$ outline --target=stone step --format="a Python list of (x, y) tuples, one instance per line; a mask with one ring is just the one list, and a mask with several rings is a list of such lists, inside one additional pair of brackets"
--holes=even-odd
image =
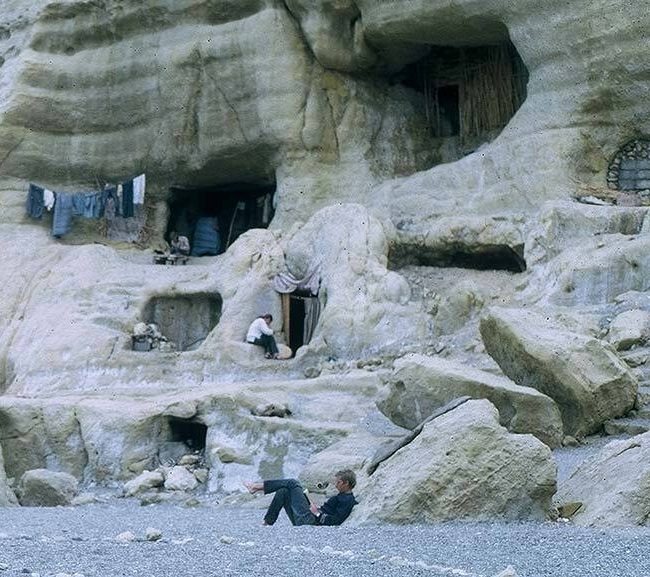
[(625, 417), (623, 418), (615, 419), (605, 422), (604, 426), (604, 430), (607, 435), (615, 436), (618, 435), (628, 435), (635, 436), (650, 431), (650, 418), (630, 417)]

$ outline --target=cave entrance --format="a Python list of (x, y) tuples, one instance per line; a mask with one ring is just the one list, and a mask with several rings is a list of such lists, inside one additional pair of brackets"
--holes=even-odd
[(267, 228), (274, 214), (273, 199), (275, 192), (275, 185), (232, 184), (207, 188), (172, 188), (169, 204), (169, 219), (165, 238), (169, 241), (173, 231), (188, 238), (190, 242), (192, 256), (212, 256), (223, 253), (242, 233), (254, 228)]
[(396, 270), (408, 266), (416, 266), (446, 268), (461, 268), (479, 270), (502, 270), (517, 273), (525, 272), (527, 267), (524, 257), (524, 246), (494, 245), (486, 245), (478, 247), (459, 246), (442, 249), (436, 249), (408, 244), (398, 244), (391, 247), (389, 253), (389, 268)]
[[(393, 80), (419, 92), (423, 96), (427, 122), (432, 136), (437, 139), (454, 139), (457, 145), (457, 157), (470, 153), (482, 144), (491, 140), (505, 127), (526, 98), (529, 75), (526, 66), (511, 41), (497, 45), (476, 47), (432, 46), (428, 55), (400, 71)], [(448, 161), (456, 158), (443, 159)]]
[(318, 297), (306, 292), (297, 292), (282, 295), (283, 324), (286, 340), (294, 355), (299, 348), (309, 343), (313, 335), (320, 316), (320, 303)]
[(208, 429), (206, 425), (195, 421), (176, 418), (168, 418), (169, 432), (169, 442), (174, 443), (181, 443), (189, 449), (193, 451), (202, 451), (205, 449)]
[(153, 297), (145, 306), (143, 315), (145, 323), (152, 323), (157, 325), (159, 330), (167, 339), (175, 344), (176, 350), (183, 351), (194, 350), (206, 339), (208, 335), (216, 326), (220, 319), (223, 301), (219, 294), (198, 293), (175, 296), (163, 296)]
[(167, 466), (172, 466), (180, 462), (183, 457), (191, 453), (203, 455), (196, 460), (200, 462), (205, 458), (205, 452), (208, 427), (202, 423), (189, 419), (184, 419), (176, 417), (165, 417), (162, 424), (161, 433), (159, 439), (158, 454), (158, 458), (161, 463)]

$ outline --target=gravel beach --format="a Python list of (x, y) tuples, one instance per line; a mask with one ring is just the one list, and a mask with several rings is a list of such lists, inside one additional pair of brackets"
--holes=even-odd
[[(262, 511), (258, 509), (209, 506), (190, 508), (168, 504), (141, 507), (136, 501), (113, 500), (108, 503), (72, 508), (20, 508), (3, 510), (0, 523), (0, 576), (77, 577), (199, 577), (231, 575), (262, 576), (353, 576), (444, 575), (462, 577), (495, 576), (511, 565), (519, 577), (569, 576), (584, 577), (650, 577), (650, 529), (585, 529), (562, 523), (451, 523), (429, 526), (291, 527), (284, 517), (273, 527), (260, 526)], [(151, 527), (161, 530), (162, 538), (154, 543), (145, 540), (146, 530)], [(116, 536), (131, 531), (137, 541), (117, 542)]]

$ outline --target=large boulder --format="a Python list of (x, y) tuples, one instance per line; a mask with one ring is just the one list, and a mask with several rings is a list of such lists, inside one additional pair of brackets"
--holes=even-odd
[(75, 477), (66, 473), (52, 471), (45, 469), (28, 470), (21, 478), (18, 487), (18, 494), (21, 506), (49, 507), (70, 505), (72, 500), (78, 493), (78, 483)]
[(546, 316), (530, 311), (493, 308), (481, 319), (480, 330), (487, 352), (493, 357), (507, 376), (521, 386), (532, 387), (549, 396), (559, 405), (565, 432), (570, 435), (580, 437), (597, 431), (606, 420), (623, 415), (634, 406), (638, 385), (636, 380), (627, 367), (619, 358), (611, 346), (592, 337), (568, 331)]
[(622, 526), (647, 525), (650, 511), (650, 432), (629, 439), (610, 442), (596, 455), (583, 462), (570, 477), (561, 484), (555, 499), (559, 505), (570, 503), (581, 503), (582, 505), (572, 518), (577, 524), (599, 526)]
[(388, 395), (377, 404), (381, 411), (399, 426), (412, 429), (435, 411), (453, 399), (462, 396), (488, 399), (497, 407), (501, 424), (516, 433), (531, 433), (552, 448), (560, 445), (563, 434), (562, 422), (559, 411), (553, 400), (533, 388), (518, 386), (508, 379), (444, 359), (412, 354), (396, 360), (392, 374), (387, 378)]
[(380, 521), (395, 523), (436, 522), (462, 518), (483, 520), (496, 518), (515, 519), (545, 519), (551, 508), (551, 499), (556, 487), (556, 466), (549, 448), (532, 435), (513, 435), (498, 423), (498, 410), (487, 400), (470, 401), (426, 424), (421, 433), (408, 445), (398, 451), (380, 466), (359, 490), (360, 503), (352, 514), (355, 522)]
[(0, 507), (4, 507), (17, 505), (18, 502), (14, 493), (9, 486), (4, 468), (3, 451), (0, 445)]

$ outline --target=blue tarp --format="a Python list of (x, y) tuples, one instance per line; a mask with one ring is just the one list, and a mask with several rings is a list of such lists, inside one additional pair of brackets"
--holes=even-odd
[(213, 217), (203, 217), (198, 220), (195, 228), (191, 254), (194, 256), (210, 256), (217, 255), (221, 247), (221, 242), (217, 219)]

